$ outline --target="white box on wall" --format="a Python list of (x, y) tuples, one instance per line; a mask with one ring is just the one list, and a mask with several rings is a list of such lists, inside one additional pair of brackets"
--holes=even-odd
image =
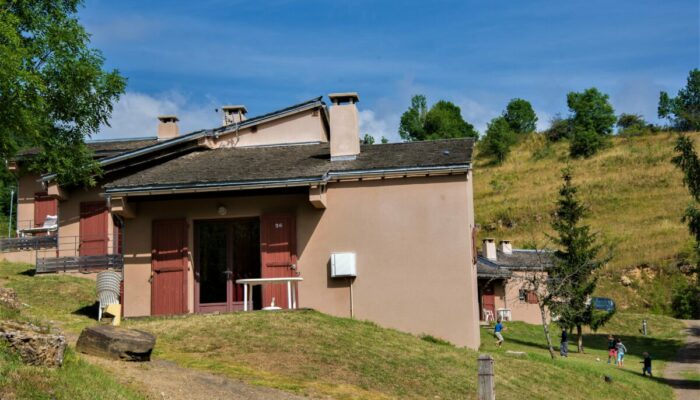
[(353, 252), (344, 252), (340, 253), (331, 253), (331, 278), (344, 277), (357, 277), (356, 264), (356, 254)]

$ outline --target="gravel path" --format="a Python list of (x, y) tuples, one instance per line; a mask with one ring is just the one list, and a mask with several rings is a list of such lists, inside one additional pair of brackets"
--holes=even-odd
[(687, 334), (688, 333), (685, 346), (680, 349), (675, 361), (667, 363), (664, 373), (664, 379), (673, 387), (677, 400), (696, 400), (700, 399), (700, 382), (689, 380), (683, 376), (683, 372), (692, 372), (700, 376), (700, 320), (685, 320)]

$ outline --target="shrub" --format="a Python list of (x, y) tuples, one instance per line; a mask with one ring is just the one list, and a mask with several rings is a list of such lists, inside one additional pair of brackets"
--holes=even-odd
[(574, 132), (571, 138), (570, 149), (570, 157), (582, 157), (586, 158), (592, 156), (606, 145), (605, 137), (591, 130), (577, 129)]
[(560, 115), (555, 115), (550, 121), (550, 128), (545, 131), (544, 134), (549, 141), (554, 142), (564, 139), (569, 138), (571, 135), (572, 128), (571, 127), (571, 120), (562, 118)]
[(684, 281), (683, 283), (677, 285), (674, 289), (672, 295), (672, 311), (674, 317), (684, 319), (696, 319), (700, 318), (700, 287), (693, 282)]
[(516, 143), (516, 135), (511, 128), (505, 118), (501, 116), (493, 119), (488, 125), (485, 136), (481, 144), (485, 155), (486, 154), (494, 157), (497, 162), (503, 162), (506, 158), (510, 151), (512, 146)]

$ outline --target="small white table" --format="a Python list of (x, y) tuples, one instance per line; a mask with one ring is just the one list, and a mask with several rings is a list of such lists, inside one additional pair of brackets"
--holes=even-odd
[(238, 284), (242, 284), (244, 289), (244, 311), (249, 311), (248, 303), (251, 304), (250, 310), (252, 310), (252, 287), (255, 286), (267, 284), (282, 284), (286, 283), (287, 287), (287, 291), (288, 309), (297, 309), (296, 298), (296, 291), (298, 282), (303, 281), (303, 278), (299, 277), (279, 277), (277, 278), (262, 278), (240, 279), (234, 281)]

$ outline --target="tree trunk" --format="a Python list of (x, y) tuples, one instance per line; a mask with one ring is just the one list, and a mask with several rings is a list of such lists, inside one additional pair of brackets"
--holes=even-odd
[(549, 331), (549, 327), (547, 322), (545, 309), (544, 305), (539, 305), (543, 326), (543, 328), (547, 343), (549, 352), (552, 359), (555, 359), (555, 354), (552, 343)]
[(576, 325), (577, 333), (577, 349), (579, 353), (584, 353), (583, 341), (582, 330), (582, 326), (580, 325)]

